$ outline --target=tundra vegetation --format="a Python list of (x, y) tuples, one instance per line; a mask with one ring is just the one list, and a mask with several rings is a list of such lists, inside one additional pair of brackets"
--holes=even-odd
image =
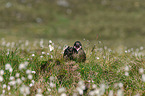
[[(87, 1), (81, 0), (0, 0), (0, 96), (11, 96), (15, 95), (24, 96), (30, 95), (31, 96), (145, 96), (145, 58), (144, 41), (145, 29), (144, 24), (145, 20), (144, 16), (145, 12), (145, 1), (141, 0), (85, 0)], [(76, 40), (81, 41), (84, 50), (86, 54), (86, 62), (65, 61), (63, 58), (64, 49), (68, 46), (72, 46)]]

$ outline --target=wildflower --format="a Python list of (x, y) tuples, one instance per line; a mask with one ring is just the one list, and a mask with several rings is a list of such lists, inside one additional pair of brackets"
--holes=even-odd
[(123, 96), (123, 90), (119, 89), (118, 91), (117, 89), (117, 96)]
[(124, 84), (120, 83), (117, 85), (121, 88), (124, 86), (122, 85)]
[(28, 86), (24, 85), (23, 84), (20, 88), (20, 93), (24, 95), (26, 95), (30, 94), (30, 91)]
[(50, 52), (51, 51), (55, 50), (53, 49), (55, 48), (51, 45), (49, 45)]
[(34, 84), (30, 83), (29, 86), (32, 87), (33, 85)]
[(145, 74), (142, 74), (142, 81), (145, 82)]
[(51, 75), (49, 79), (51, 80), (49, 81), (51, 81), (55, 80), (54, 79), (53, 75), (52, 77)]
[(17, 74), (14, 76), (18, 78), (20, 75), (19, 73), (15, 73)]
[(12, 80), (14, 81), (10, 81), (8, 84), (12, 86), (14, 86), (16, 83), (16, 81)]
[(143, 74), (144, 73), (144, 69), (142, 68), (140, 68), (139, 71), (140, 74)]
[(127, 72), (125, 72), (125, 76), (129, 76), (129, 73)]
[(0, 70), (0, 75), (3, 75), (4, 74), (4, 70)]
[(37, 94), (34, 96), (44, 96), (42, 94), (42, 90), (41, 89), (37, 89)]
[(49, 55), (49, 53), (46, 54)]
[(10, 64), (6, 64), (5, 66), (5, 70), (9, 70), (11, 67), (11, 65)]
[(65, 92), (65, 88), (63, 87), (58, 89), (58, 93), (62, 93)]
[(36, 72), (35, 71), (31, 71), (31, 73), (35, 74)]
[(97, 86), (98, 85), (94, 84), (92, 86), (93, 89), (97, 88)]
[(21, 77), (21, 78), (24, 82), (25, 78), (25, 77)]
[(36, 54), (32, 54), (32, 57), (36, 56), (34, 55)]
[(110, 89), (109, 94), (108, 96), (113, 96), (113, 90), (111, 90)]
[(83, 95), (83, 90), (81, 88), (77, 87), (76, 89), (80, 95)]
[(28, 79), (32, 79), (33, 77), (30, 73), (28, 76)]
[(40, 58), (43, 58), (43, 56), (40, 56)]
[(3, 84), (3, 89), (6, 88), (6, 84)]
[(42, 52), (42, 54), (45, 54), (45, 52)]
[(10, 74), (13, 70), (11, 67), (9, 70)]
[(32, 71), (28, 69), (27, 71), (26, 69), (26, 74), (30, 74), (31, 72)]
[(98, 57), (96, 57), (96, 59), (101, 59)]
[(129, 67), (127, 66), (123, 69), (125, 69), (125, 71), (129, 71)]
[(26, 68), (26, 64), (25, 63), (21, 63), (19, 66), (19, 70), (25, 69)]
[(0, 82), (4, 81), (3, 80), (3, 78), (0, 74)]
[(22, 81), (19, 77), (16, 81), (16, 83), (20, 85), (22, 82)]
[(7, 89), (10, 90), (11, 89), (10, 86), (7, 86)]
[(52, 43), (51, 39), (50, 41), (49, 39), (49, 43)]
[(50, 87), (53, 88), (57, 86), (53, 83), (51, 82), (50, 82)]
[(59, 96), (67, 96), (66, 93), (63, 93)]
[(10, 76), (10, 80), (13, 80), (16, 79), (12, 76)]

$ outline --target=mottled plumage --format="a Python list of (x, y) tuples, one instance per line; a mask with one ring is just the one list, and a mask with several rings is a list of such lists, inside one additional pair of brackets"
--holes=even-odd
[(65, 60), (73, 60), (77, 62), (85, 62), (86, 58), (86, 55), (83, 49), (82, 48), (82, 44), (78, 41), (75, 42), (73, 47), (68, 46), (65, 50), (64, 52), (64, 56), (63, 56)]

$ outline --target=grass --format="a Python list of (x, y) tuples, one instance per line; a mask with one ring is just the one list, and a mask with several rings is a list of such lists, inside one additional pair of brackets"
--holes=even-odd
[[(83, 92), (84, 96), (92, 95), (96, 94), (106, 96), (112, 96), (112, 91), (115, 96), (123, 96), (122, 93), (126, 96), (145, 96), (145, 91), (144, 72), (140, 74), (139, 69), (141, 68), (145, 69), (144, 65), (145, 61), (144, 39), (144, 21), (145, 23), (144, 14), (145, 14), (144, 9), (145, 1), (129, 0), (88, 0), (84, 2), (84, 0), (67, 0), (65, 5), (58, 4), (58, 0), (1, 0), (0, 3), (0, 39), (0, 68), (1, 66), (0, 75), (0, 94), (11, 95), (26, 95), (28, 94), (32, 96), (37, 95), (47, 95), (58, 96), (60, 95), (65, 96), (65, 94), (69, 95), (80, 94)], [(80, 40), (87, 55), (87, 59), (85, 63), (76, 63), (73, 61), (63, 61), (63, 49), (65, 45), (72, 46), (75, 40)], [(51, 53), (48, 46), (48, 40), (52, 40), (54, 43), (54, 49)], [(6, 71), (6, 64), (10, 64), (10, 68)], [(42, 43), (42, 38), (44, 47), (40, 47), (40, 40)], [(124, 69), (129, 67), (129, 70)], [(85, 85), (86, 89), (83, 89)], [(61, 93), (60, 90), (64, 90)]]
[[(123, 48), (120, 50), (113, 49), (105, 47), (103, 43), (97, 42), (93, 52), (90, 51), (91, 47), (84, 44), (89, 41), (82, 41), (83, 45), (84, 45), (84, 49), (87, 55), (87, 59), (85, 63), (76, 63), (73, 61), (64, 61), (62, 55), (64, 45), (56, 45), (54, 42), (54, 50), (50, 52), (48, 46), (44, 44), (44, 48), (39, 47), (39, 43), (38, 42), (34, 48), (32, 43), (29, 42), (29, 45), (25, 45), (24, 41), (20, 42), (15, 42), (17, 47), (8, 46), (7, 43), (1, 47), (0, 57), (1, 57), (0, 61), (1, 65), (1, 70), (4, 70), (4, 74), (2, 76), (4, 80), (0, 82), (1, 88), (0, 94), (8, 94), (13, 95), (17, 94), (22, 95), (26, 94), (19, 90), (25, 86), (22, 85), (28, 86), (30, 93), (27, 94), (33, 95), (38, 94), (37, 89), (41, 89), (41, 94), (46, 95), (56, 95), (58, 96), (62, 94), (58, 91), (62, 86), (66, 89), (64, 93), (70, 95), (75, 94), (81, 94), (77, 89), (80, 87), (79, 83), (83, 80), (85, 83), (80, 86), (86, 86), (87, 90), (83, 92), (86, 96), (94, 92), (98, 92), (99, 91), (93, 91), (94, 85), (98, 86), (96, 90), (100, 90), (97, 94), (107, 96), (112, 89), (115, 96), (119, 93), (117, 93), (119, 89), (122, 91), (125, 96), (138, 94), (142, 95), (145, 94), (145, 89), (144, 84), (145, 84), (142, 78), (142, 74), (139, 73), (139, 69), (141, 68), (145, 69), (144, 63), (145, 61), (144, 53), (144, 49), (140, 48), (136, 49), (127, 49)], [(10, 64), (13, 71), (9, 73), (9, 69), (5, 71), (6, 64)], [(25, 64), (28, 62), (29, 64), (20, 70), (20, 64)], [(9, 84), (11, 81), (15, 81), (14, 85)], [(17, 79), (20, 79), (22, 83), (18, 83)], [(127, 65), (129, 69), (124, 69)], [(129, 75), (125, 75), (125, 72), (129, 73)], [(7, 87), (2, 87), (5, 83)], [(19, 73), (19, 76), (16, 76), (16, 73)], [(14, 79), (10, 80), (13, 75)], [(35, 71), (35, 74), (30, 72)], [(31, 75), (34, 77), (27, 77)], [(7, 53), (9, 48), (9, 54)], [(32, 56), (33, 53), (36, 56)], [(28, 68), (30, 71), (28, 74)], [(8, 90), (8, 86), (11, 88)], [(106, 87), (100, 87), (104, 85)], [(43, 44), (48, 43), (47, 41)], [(52, 80), (49, 78), (54, 78)], [(1, 41), (1, 43), (3, 42), (5, 41)], [(21, 79), (25, 78), (25, 80)], [(35, 83), (31, 82), (35, 81)]]

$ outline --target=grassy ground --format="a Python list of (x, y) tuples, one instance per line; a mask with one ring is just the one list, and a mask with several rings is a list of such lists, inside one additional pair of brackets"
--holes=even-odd
[[(64, 94), (71, 95), (78, 94), (76, 95), (83, 94), (83, 96), (101, 96), (99, 95), (108, 96), (112, 96), (112, 91), (114, 95), (121, 96), (125, 95), (126, 96), (131, 96), (138, 95), (144, 96), (145, 92), (145, 80), (144, 71), (140, 71), (145, 69), (144, 62), (145, 62), (144, 51), (143, 47), (135, 49), (125, 49), (124, 47), (116, 49), (108, 48), (100, 42), (93, 43), (96, 44), (94, 51), (90, 52), (92, 48), (89, 45), (88, 41), (83, 41), (82, 43), (84, 48), (87, 55), (87, 59), (85, 63), (76, 63), (73, 61), (64, 61), (62, 55), (64, 45), (60, 45), (54, 44), (54, 50), (51, 52), (45, 43), (49, 43), (45, 41), (42, 49), (38, 41), (36, 45), (32, 43), (27, 43), (23, 41), (21, 42), (15, 42), (16, 48), (8, 44), (7, 42), (5, 46), (2, 40), (3, 44), (0, 48), (1, 48), (0, 57), (1, 69), (0, 74), (0, 94), (9, 94), (13, 96), (15, 94), (24, 95), (29, 94), (33, 96), (39, 93), (39, 94), (57, 96)], [(11, 67), (7, 67), (9, 63)], [(3, 74), (2, 69), (4, 72)], [(29, 91), (25, 90), (28, 89)], [(48, 44), (51, 45), (53, 44)]]
[[(145, 37), (144, 39), (145, 31), (144, 24), (145, 20), (144, 17), (145, 13), (144, 9), (145, 1), (129, 0), (85, 0), (46, 0), (0, 0), (0, 68), (0, 94), (7, 95), (29, 95), (33, 96), (37, 94), (37, 96), (43, 94), (44, 96), (48, 95), (57, 96), (67, 96), (64, 94), (76, 96), (83, 93), (83, 96), (95, 96), (93, 95), (113, 96), (112, 91), (115, 96), (145, 96), (145, 73), (140, 71), (145, 70), (145, 55), (144, 45)], [(76, 40), (80, 40), (87, 55), (87, 59), (85, 63), (76, 63), (72, 61), (65, 62), (62, 57), (63, 53), (63, 49), (65, 45), (73, 46), (73, 44)], [(51, 53), (48, 46), (48, 40), (52, 40), (54, 44), (54, 49)], [(91, 52), (93, 48), (95, 49)]]

